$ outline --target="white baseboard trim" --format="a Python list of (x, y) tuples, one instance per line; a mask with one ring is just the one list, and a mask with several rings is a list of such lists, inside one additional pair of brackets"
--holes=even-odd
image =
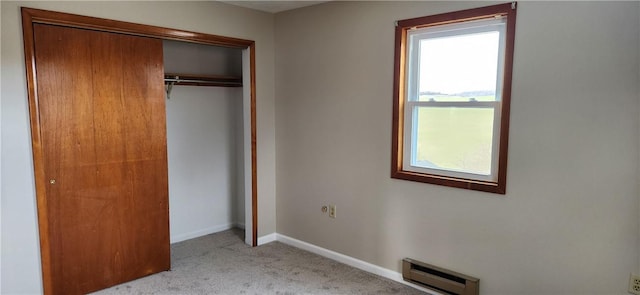
[(259, 237), (258, 238), (257, 244), (258, 246), (269, 243), (277, 240), (277, 235), (276, 233), (272, 233), (265, 236)]
[(230, 229), (236, 225), (233, 223), (229, 223), (227, 224), (218, 225), (211, 227), (207, 228), (180, 234), (172, 235), (170, 237), (170, 242), (171, 244), (191, 239), (218, 232)]
[(243, 223), (235, 223), (234, 225), (236, 228), (245, 229), (245, 224)]
[(375, 265), (340, 253), (330, 250), (302, 241), (277, 233), (266, 236), (267, 237), (274, 235), (276, 240), (285, 244), (304, 250), (314, 253), (319, 255), (345, 264), (395, 281), (433, 295), (442, 295), (439, 293), (414, 284), (409, 283), (403, 280), (401, 273)]

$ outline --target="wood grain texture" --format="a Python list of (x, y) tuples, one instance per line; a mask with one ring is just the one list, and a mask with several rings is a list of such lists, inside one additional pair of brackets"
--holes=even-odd
[(510, 118), (510, 111), (512, 87), (512, 81), (513, 63), (515, 36), (517, 10), (514, 5), (506, 15), (507, 19), (508, 19), (506, 31), (504, 71), (504, 78), (502, 93), (502, 107), (500, 137), (500, 147), (498, 175), (498, 186), (496, 190), (497, 193), (506, 194), (507, 171), (509, 126)]
[(257, 231), (258, 221), (258, 210), (257, 201), (258, 195), (257, 184), (258, 186), (257, 177), (257, 128), (256, 87), (256, 53), (255, 55), (256, 47), (254, 42), (249, 46), (250, 54), (250, 64), (251, 104), (251, 145), (252, 189), (252, 241), (253, 239), (252, 246), (256, 248), (258, 237)]
[(72, 294), (87, 293), (153, 273), (170, 269), (168, 205), (168, 186), (161, 40), (47, 25), (36, 24), (34, 28), (36, 69), (38, 74), (38, 98), (45, 179), (51, 180), (46, 189), (51, 271), (51, 294)]
[(45, 294), (50, 294), (52, 289), (52, 270), (50, 248), (49, 229), (48, 216), (46, 208), (48, 207), (46, 195), (47, 181), (45, 178), (41, 139), (40, 124), (40, 117), (37, 92), (37, 81), (35, 65), (35, 54), (33, 30), (33, 24), (30, 15), (22, 8), (22, 17), (23, 37), (27, 87), (29, 98), (29, 115), (31, 131), (32, 147), (32, 151), (34, 166), (34, 173), (36, 197), (38, 223), (40, 247), (40, 256), (42, 271), (42, 278), (43, 290)]
[(29, 8), (22, 8), (23, 17), (27, 15), (32, 22), (44, 24), (50, 24), (87, 29), (98, 31), (110, 32), (158, 38), (169, 40), (184, 41), (195, 43), (228, 47), (235, 48), (246, 48), (255, 42), (254, 41), (236, 38), (201, 33), (147, 25), (79, 15)]
[(495, 5), (488, 6), (457, 11), (415, 18), (398, 21), (398, 26), (405, 28), (420, 28), (433, 26), (437, 26), (465, 21), (470, 21), (480, 19), (484, 19), (499, 15), (507, 15), (511, 14), (512, 10), (515, 11), (512, 7), (512, 3), (504, 3)]
[(403, 152), (404, 116), (402, 115), (404, 110), (405, 84), (406, 60), (406, 42), (407, 30), (400, 26), (396, 26), (395, 31), (394, 68), (394, 75), (393, 94), (394, 92), (392, 119), (392, 152), (391, 177), (396, 178), (398, 174), (402, 169), (403, 157)]

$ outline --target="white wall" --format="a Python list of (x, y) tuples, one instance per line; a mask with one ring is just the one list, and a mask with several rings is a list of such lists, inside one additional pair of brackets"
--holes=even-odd
[[(243, 157), (243, 144), (237, 140), (243, 138), (242, 125), (238, 126), (238, 122), (242, 122), (242, 88), (207, 87), (197, 86), (173, 86), (170, 99), (166, 101), (167, 119), (167, 133), (171, 242), (177, 242), (231, 228), (239, 223), (244, 225), (244, 213), (241, 217), (237, 212), (244, 212), (244, 207), (238, 209), (240, 199), (244, 205), (244, 190), (238, 193), (238, 186), (243, 184), (242, 164), (237, 157)], [(164, 41), (164, 68), (167, 73), (238, 76), (242, 74), (242, 50), (173, 41)]]
[[(401, 258), (410, 257), (481, 278), (481, 294), (626, 294), (629, 272), (639, 270), (639, 135), (639, 3), (570, 2), (566, 3), (520, 1), (518, 7), (512, 102), (507, 192), (504, 196), (390, 178), (394, 21), (489, 4), (472, 2), (335, 2), (276, 14), (277, 232), (399, 272)], [(319, 210), (325, 204), (337, 204), (337, 218), (333, 220)]]
[(38, 293), (42, 290), (32, 161), (22, 37), (19, 6), (23, 6), (174, 28), (247, 39), (256, 40), (257, 100), (258, 189), (259, 199), (258, 207), (259, 237), (275, 232), (275, 147), (274, 88), (273, 15), (211, 1), (189, 2), (140, 1), (136, 2), (85, 2), (23, 1), (17, 2), (1, 1), (1, 64), (1, 95), (0, 99), (1, 117), (1, 172), (2, 178), (1, 197), (1, 244), (2, 294)]
[(245, 221), (238, 220), (238, 199), (245, 197), (237, 193), (237, 181), (245, 178), (238, 178), (237, 151), (241, 154), (242, 146), (236, 148), (236, 134), (241, 137), (243, 133), (237, 134), (236, 117), (242, 114), (242, 88), (175, 86), (167, 103), (167, 138), (169, 177), (169, 187), (171, 242), (173, 243), (227, 229)]
[(238, 76), (242, 76), (242, 49), (238, 49), (176, 41), (163, 40), (163, 48), (164, 68), (166, 73), (196, 74), (201, 75), (217, 75)]

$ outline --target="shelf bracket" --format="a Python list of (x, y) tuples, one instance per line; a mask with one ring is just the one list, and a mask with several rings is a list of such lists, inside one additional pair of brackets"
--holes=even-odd
[(166, 97), (169, 101), (170, 98), (170, 95), (173, 87), (176, 82), (172, 82), (167, 82), (165, 86)]

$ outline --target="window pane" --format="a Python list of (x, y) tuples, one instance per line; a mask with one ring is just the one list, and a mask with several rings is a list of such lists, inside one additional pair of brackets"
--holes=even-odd
[(415, 148), (415, 158), (412, 158), (412, 165), (425, 168), (449, 170), (485, 175), (489, 175), (491, 171), (491, 162), (494, 112), (494, 108), (467, 108), (445, 107), (415, 107), (414, 125), (416, 129)]
[(419, 101), (492, 101), (499, 100), (496, 96), (496, 87), (499, 44), (499, 32), (495, 31), (489, 32), (422, 39), (419, 43)]

